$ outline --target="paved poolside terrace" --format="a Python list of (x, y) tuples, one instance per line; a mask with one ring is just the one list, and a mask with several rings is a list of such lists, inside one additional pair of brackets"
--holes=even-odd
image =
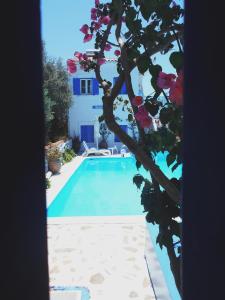
[[(90, 294), (90, 300), (171, 300), (166, 284), (147, 229), (144, 216), (118, 216), (96, 217), (48, 217), (48, 245), (49, 261), (50, 291), (55, 287), (73, 287), (87, 288)], [(51, 188), (47, 190), (47, 207), (51, 203), (67, 181), (71, 175), (79, 166), (85, 158), (81, 156), (76, 156), (71, 163), (64, 164), (59, 175), (55, 175), (50, 178), (51, 184)], [(60, 292), (52, 292), (51, 300), (86, 300), (86, 298), (82, 298), (82, 293), (77, 291), (71, 294), (65, 290)]]

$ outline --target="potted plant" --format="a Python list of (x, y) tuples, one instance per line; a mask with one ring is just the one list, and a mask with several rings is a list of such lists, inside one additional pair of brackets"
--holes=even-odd
[(48, 163), (49, 170), (53, 173), (51, 174), (55, 174), (59, 173), (59, 172), (61, 168), (61, 163), (62, 155), (58, 148), (56, 147), (52, 148), (50, 148), (47, 153)]
[(111, 133), (108, 128), (105, 122), (101, 122), (99, 129), (99, 134), (100, 134), (102, 139), (101, 140), (99, 144), (99, 148), (102, 149), (107, 149), (108, 147), (107, 139), (108, 139), (109, 134), (111, 134)]

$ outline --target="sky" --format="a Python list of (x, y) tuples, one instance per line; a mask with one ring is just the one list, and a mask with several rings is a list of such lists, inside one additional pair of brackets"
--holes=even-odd
[[(87, 43), (83, 43), (83, 39), (84, 35), (79, 30), (82, 25), (86, 23), (89, 24), (90, 20), (90, 11), (93, 6), (94, 8), (94, 0), (41, 0), (41, 25), (42, 39), (45, 43), (46, 50), (49, 57), (56, 58), (61, 58), (65, 65), (67, 58), (72, 58), (75, 51), (85, 52), (85, 50), (94, 48), (94, 40)], [(166, 73), (175, 73), (175, 71), (168, 61), (168, 55), (161, 56), (160, 55), (155, 58), (157, 58), (156, 63), (159, 63), (163, 68)], [(150, 79), (149, 75), (146, 75), (143, 80), (145, 88), (147, 94), (151, 92), (149, 83)]]
[(46, 46), (47, 54), (51, 57), (57, 58), (61, 57), (64, 63), (69, 58), (73, 57), (73, 55), (76, 50), (82, 52), (88, 49), (94, 48), (93, 40), (87, 43), (82, 42), (84, 36), (79, 30), (82, 25), (89, 22), (90, 18), (90, 10), (93, 6), (94, 0), (41, 0), (42, 38)]

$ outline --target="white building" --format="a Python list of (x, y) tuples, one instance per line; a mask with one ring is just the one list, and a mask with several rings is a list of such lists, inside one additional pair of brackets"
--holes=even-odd
[[(102, 101), (103, 91), (96, 80), (94, 71), (86, 72), (82, 70), (78, 67), (77, 72), (70, 77), (70, 82), (73, 95), (72, 100), (72, 105), (69, 111), (69, 135), (72, 137), (79, 136), (81, 141), (85, 140), (90, 146), (98, 147), (98, 143), (101, 139), (99, 135), (98, 124), (96, 121), (103, 113), (102, 106)], [(106, 58), (106, 63), (101, 66), (101, 73), (103, 78), (114, 83), (117, 77), (119, 76), (117, 72), (117, 58)], [(132, 136), (132, 130), (127, 119), (128, 113), (121, 104), (114, 112), (115, 116), (119, 118), (118, 122), (127, 133)], [(140, 77), (137, 70), (132, 72), (132, 81), (135, 95), (140, 94)], [(121, 144), (118, 138), (111, 132), (107, 140), (108, 146), (111, 147), (115, 145), (120, 148)], [(121, 90), (120, 96), (124, 99), (128, 99), (125, 83)], [(85, 53), (90, 54), (92, 50), (90, 50)]]

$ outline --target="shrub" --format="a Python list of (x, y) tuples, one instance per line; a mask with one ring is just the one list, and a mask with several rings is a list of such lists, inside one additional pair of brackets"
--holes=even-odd
[(71, 161), (75, 155), (74, 151), (71, 149), (66, 149), (64, 153), (63, 154), (63, 163), (66, 163)]
[(67, 152), (69, 154), (73, 157), (77, 156), (76, 155), (76, 154), (73, 149), (66, 149), (65, 152)]
[(81, 142), (78, 136), (74, 136), (74, 138), (72, 140), (72, 147), (75, 153), (78, 154), (80, 150), (81, 146)]

